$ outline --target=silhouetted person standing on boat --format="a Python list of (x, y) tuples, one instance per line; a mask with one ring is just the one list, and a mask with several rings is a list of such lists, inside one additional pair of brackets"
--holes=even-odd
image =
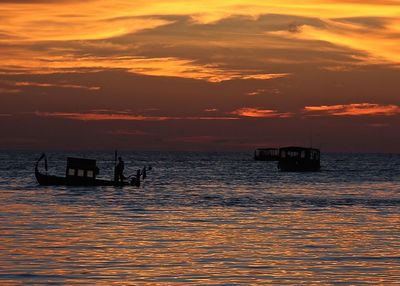
[(118, 157), (118, 163), (115, 168), (115, 179), (117, 183), (120, 182), (122, 183), (125, 178), (124, 174), (123, 176), (124, 168), (124, 162), (121, 157)]

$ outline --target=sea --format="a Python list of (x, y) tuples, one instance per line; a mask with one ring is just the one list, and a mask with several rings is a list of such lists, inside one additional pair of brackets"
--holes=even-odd
[[(278, 172), (277, 163), (254, 161), (252, 152), (221, 153), (189, 152), (120, 152), (126, 164), (125, 175), (132, 174), (145, 166), (153, 168), (139, 187), (40, 187), (36, 181), (33, 169), (40, 152), (1, 151), (0, 157), (0, 285), (400, 285), (400, 154), (321, 154), (321, 172), (297, 173)], [(101, 178), (111, 178), (114, 164), (114, 152), (47, 152), (49, 173), (65, 175), (66, 158), (70, 156), (97, 159)], [(38, 167), (44, 169), (42, 161)]]

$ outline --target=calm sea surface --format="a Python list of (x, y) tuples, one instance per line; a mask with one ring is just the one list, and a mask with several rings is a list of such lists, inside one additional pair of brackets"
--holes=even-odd
[[(346, 154), (327, 154), (322, 157), (322, 171), (317, 173), (282, 173), (277, 170), (276, 163), (252, 161), (252, 153), (123, 153), (128, 174), (145, 165), (152, 165), (153, 169), (141, 187), (114, 188), (38, 187), (32, 168), (40, 153), (22, 152), (0, 152), (0, 285), (269, 285), (273, 284), (288, 285), (400, 285), (400, 155)], [(114, 153), (48, 153), (50, 173), (63, 175), (67, 156), (81, 156), (97, 159), (103, 177), (111, 177)]]

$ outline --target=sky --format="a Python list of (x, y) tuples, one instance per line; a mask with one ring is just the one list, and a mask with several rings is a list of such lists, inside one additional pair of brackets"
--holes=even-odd
[(108, 150), (245, 151), (260, 147), (273, 147), (297, 145), (318, 147), (327, 152), (400, 152), (400, 0), (222, 0), (218, 1), (144, 0), (0, 0), (0, 149), (60, 150)]

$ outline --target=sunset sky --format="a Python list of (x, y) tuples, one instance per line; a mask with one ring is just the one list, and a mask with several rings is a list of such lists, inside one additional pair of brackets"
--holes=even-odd
[(51, 150), (55, 149), (200, 150), (214, 151), (229, 150), (251, 150), (257, 147), (295, 145), (314, 146), (328, 152), (400, 152), (400, 0), (259, 0), (184, 1), (174, 0), (1, 0), (0, 8), (0, 149), (16, 149)]

